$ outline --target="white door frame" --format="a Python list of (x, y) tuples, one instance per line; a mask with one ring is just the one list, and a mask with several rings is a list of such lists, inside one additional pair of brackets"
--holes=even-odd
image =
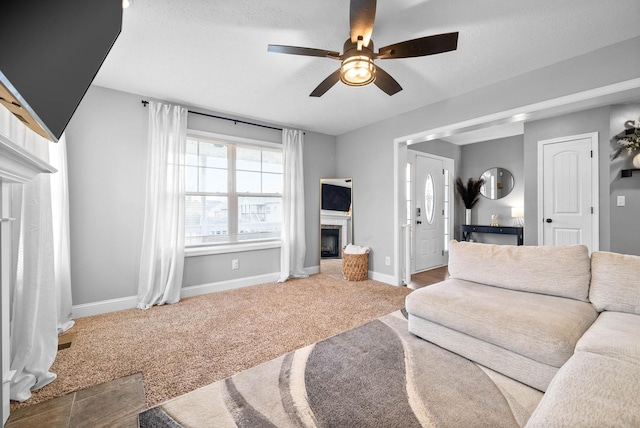
[[(448, 197), (449, 203), (449, 228), (448, 235), (453, 238), (455, 229), (454, 224), (455, 206), (454, 193), (452, 179), (454, 176), (455, 161), (453, 159), (415, 150), (408, 148), (412, 155), (415, 154), (415, 158), (419, 157), (423, 157), (438, 160), (443, 162), (443, 168), (448, 169), (450, 173), (449, 193)], [(411, 230), (414, 254), (416, 254), (416, 231), (414, 226)], [(412, 197), (412, 209), (413, 211), (411, 215), (412, 225), (415, 224), (415, 197)], [(412, 168), (412, 182), (415, 186), (417, 169), (414, 163), (414, 168)], [(415, 256), (411, 261), (411, 267), (410, 274), (416, 273), (415, 260)], [(445, 251), (444, 258), (448, 258), (448, 251)], [(412, 187), (412, 191), (415, 191), (415, 187)], [(407, 156), (407, 161), (409, 161), (409, 156)]]
[[(538, 222), (544, 221), (544, 199), (544, 191), (543, 187), (544, 179), (543, 156), (543, 150), (545, 145), (565, 142), (580, 139), (590, 139), (592, 155), (591, 158), (591, 199), (593, 211), (592, 216), (592, 245), (591, 252), (599, 250), (599, 167), (598, 163), (599, 157), (599, 148), (598, 132), (574, 135), (551, 139), (538, 141), (538, 146), (537, 150), (538, 156), (537, 211), (537, 218)], [(544, 241), (544, 228), (539, 225), (538, 230), (538, 245), (542, 245)]]

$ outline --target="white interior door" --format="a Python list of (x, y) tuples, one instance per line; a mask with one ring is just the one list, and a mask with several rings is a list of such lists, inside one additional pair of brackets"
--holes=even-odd
[(598, 204), (597, 167), (597, 134), (593, 133), (540, 142), (538, 158), (542, 160), (540, 189), (543, 193), (539, 197), (539, 211), (542, 222), (539, 231), (539, 242), (543, 245), (573, 245), (582, 244), (587, 246), (591, 252), (598, 250), (598, 235), (597, 208)]
[(415, 235), (414, 243), (415, 267), (416, 272), (436, 267), (445, 264), (444, 245), (444, 227), (443, 223), (444, 211), (444, 186), (443, 182), (444, 166), (442, 160), (423, 156), (416, 156), (415, 193), (415, 221), (414, 225)]

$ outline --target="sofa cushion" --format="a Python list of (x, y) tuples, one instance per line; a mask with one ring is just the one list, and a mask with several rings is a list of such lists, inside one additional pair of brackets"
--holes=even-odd
[(451, 278), (461, 279), (514, 290), (518, 290), (570, 298), (583, 301), (588, 301), (590, 274), (590, 261), (587, 247), (582, 245), (576, 246), (512, 246), (459, 242), (451, 241), (448, 267)]
[(640, 406), (637, 401), (640, 396), (640, 365), (588, 352), (577, 352), (558, 372), (551, 382), (539, 405), (531, 416), (526, 425), (527, 428), (584, 427), (640, 427)]
[(640, 315), (617, 312), (612, 312), (606, 311), (601, 313), (595, 322), (586, 332), (578, 342), (576, 346), (576, 352), (580, 351), (597, 353), (615, 358), (626, 360), (631, 362), (640, 363)]
[(558, 368), (572, 355), (577, 341), (595, 320), (598, 314), (590, 303), (540, 294), (510, 290), (457, 279), (447, 280), (415, 291), (406, 297), (406, 308), (408, 313), (504, 348), (532, 359)]
[(591, 261), (592, 277), (589, 298), (599, 312), (604, 310), (631, 313), (640, 315), (640, 256), (629, 255), (607, 252), (593, 252)]
[(486, 367), (524, 384), (544, 392), (559, 369), (532, 359), (504, 348), (440, 325), (408, 313), (408, 324), (409, 332), (447, 350), (462, 356), (476, 363)]

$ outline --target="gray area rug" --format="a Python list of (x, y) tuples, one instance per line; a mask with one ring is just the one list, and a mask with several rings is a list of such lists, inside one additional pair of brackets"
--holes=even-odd
[(522, 427), (542, 397), (542, 393), (407, 333), (407, 319), (398, 311), (359, 327), (306, 347), (171, 400), (140, 414), (140, 427), (252, 427), (508, 427)]

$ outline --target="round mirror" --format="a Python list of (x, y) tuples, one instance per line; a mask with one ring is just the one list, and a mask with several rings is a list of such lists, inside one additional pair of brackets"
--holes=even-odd
[(480, 178), (485, 181), (480, 190), (480, 193), (487, 198), (493, 200), (502, 198), (508, 195), (512, 190), (514, 186), (514, 178), (510, 171), (499, 167), (494, 168), (490, 168), (483, 173)]

